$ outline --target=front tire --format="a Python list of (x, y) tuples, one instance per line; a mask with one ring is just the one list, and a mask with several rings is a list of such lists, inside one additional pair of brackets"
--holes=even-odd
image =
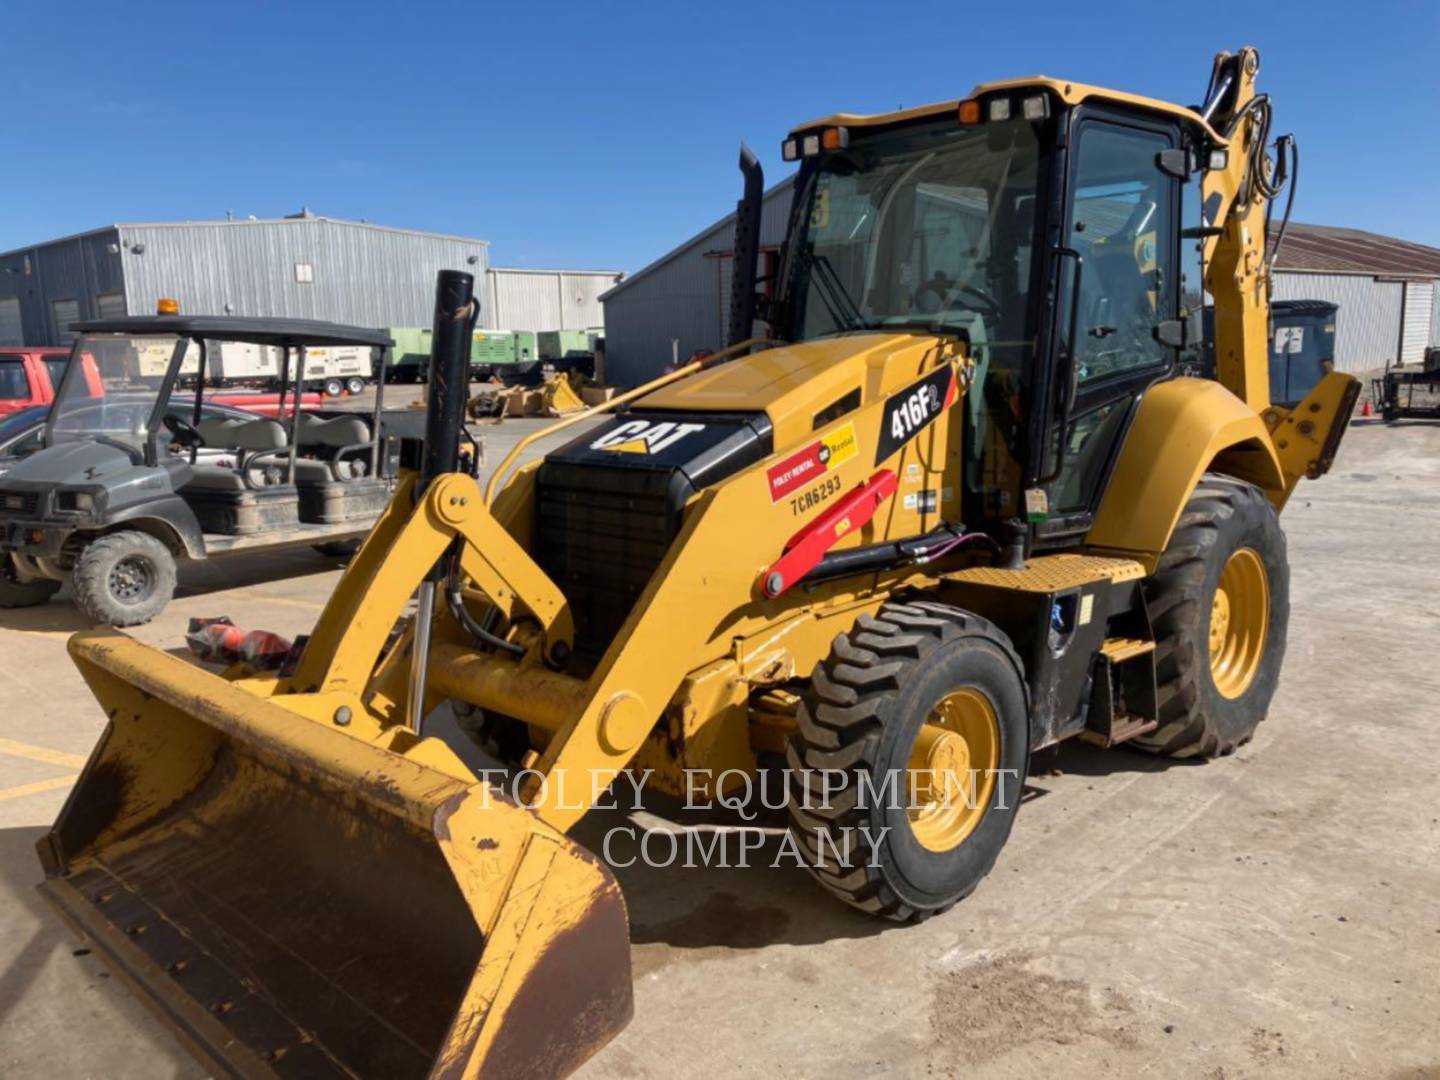
[(38, 606), (47, 602), (61, 586), (61, 582), (46, 578), (22, 580), (17, 570), (12, 555), (0, 555), (0, 608), (11, 609)]
[(365, 380), (359, 377), (352, 377), (346, 381), (346, 388), (351, 395), (358, 395), (362, 393), (366, 386)]
[(174, 556), (161, 541), (145, 533), (129, 530), (102, 536), (88, 544), (76, 560), (72, 574), (72, 585), (76, 606), (93, 622), (119, 627), (138, 625), (148, 622), (161, 612), (173, 596), (177, 574)]
[(1028, 762), (1029, 710), (1022, 664), (1005, 635), (980, 617), (936, 602), (888, 603), (835, 640), (829, 658), (814, 671), (788, 751), (790, 830), (815, 879), (833, 895), (862, 911), (899, 921), (916, 921), (943, 910), (969, 894), (992, 867), (1013, 826)]
[(1225, 756), (1250, 740), (1266, 713), (1277, 687), (1286, 645), (1289, 607), (1287, 546), (1276, 512), (1262, 492), (1252, 484), (1217, 474), (1206, 474), (1189, 501), (1153, 576), (1146, 583), (1146, 599), (1155, 635), (1160, 726), (1153, 732), (1134, 741), (1137, 746), (1174, 757)]
[(338, 378), (331, 378), (323, 381), (323, 391), (326, 396), (332, 398), (338, 398), (344, 393), (344, 383)]

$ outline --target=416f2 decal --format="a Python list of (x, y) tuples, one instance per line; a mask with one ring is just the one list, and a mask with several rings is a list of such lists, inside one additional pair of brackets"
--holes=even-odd
[(957, 392), (957, 384), (953, 367), (948, 364), (889, 398), (886, 403), (875, 461), (878, 466), (895, 453), (916, 435), (935, 420), (954, 402)]

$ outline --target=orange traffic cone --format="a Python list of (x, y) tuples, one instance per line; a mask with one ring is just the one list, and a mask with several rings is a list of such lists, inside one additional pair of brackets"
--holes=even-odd
[(1371, 402), (1367, 399), (1362, 403), (1361, 418), (1367, 418), (1372, 415)]

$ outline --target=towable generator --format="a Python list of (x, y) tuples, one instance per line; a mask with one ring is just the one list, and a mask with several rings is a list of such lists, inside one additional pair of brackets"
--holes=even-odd
[[(1013, 825), (1031, 752), (1072, 737), (1178, 756), (1225, 756), (1251, 737), (1275, 693), (1285, 647), (1290, 580), (1278, 515), (1299, 481), (1328, 470), (1358, 390), (1348, 375), (1330, 373), (1292, 410), (1269, 402), (1267, 209), (1281, 186), (1253, 49), (1217, 57), (1203, 105), (1194, 109), (1041, 76), (979, 86), (967, 99), (877, 116), (838, 114), (794, 129), (783, 148), (799, 169), (779, 274), (758, 310), (755, 269), (762, 180), (745, 153), (729, 346), (588, 412), (601, 420), (533, 465), (513, 467), (526, 438), (483, 484), (457, 466), (473, 281), (461, 272), (440, 274), (425, 439), (405, 453), (411, 469), (339, 583), (294, 665), (276, 674), (210, 673), (112, 630), (81, 632), (69, 647), (110, 722), (54, 828), (40, 843), (47, 895), (219, 1073), (297, 1075), (554, 1077), (572, 1069), (624, 1027), (632, 1011), (626, 905), (609, 869), (566, 835), (622, 770), (650, 770), (651, 786), (684, 793), (687, 780), (786, 765), (792, 834), (825, 891), (876, 917), (910, 922), (946, 909), (971, 892), (992, 867)], [(1214, 314), (1216, 380), (1178, 376), (1176, 355), (1188, 345), (1178, 257), (1187, 242), (1200, 243)], [(474, 734), (525, 783), (486, 784), (425, 723), (448, 700), (481, 719)], [(1182, 230), (1181, 203), (1189, 190), (1204, 218)]]

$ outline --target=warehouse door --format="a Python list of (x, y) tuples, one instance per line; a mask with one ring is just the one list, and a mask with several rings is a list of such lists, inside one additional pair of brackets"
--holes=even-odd
[(1425, 350), (1429, 342), (1432, 310), (1434, 301), (1434, 282), (1405, 282), (1400, 351), (1400, 362), (1404, 364), (1419, 363), (1423, 361)]
[(96, 299), (97, 318), (104, 319), (127, 316), (127, 307), (125, 295), (121, 290), (115, 292), (98, 294)]
[(21, 346), (25, 344), (19, 298), (0, 298), (0, 346)]
[(69, 327), (80, 319), (79, 301), (71, 299), (51, 301), (52, 326), (51, 331), (51, 345), (68, 345), (74, 340), (75, 334)]

